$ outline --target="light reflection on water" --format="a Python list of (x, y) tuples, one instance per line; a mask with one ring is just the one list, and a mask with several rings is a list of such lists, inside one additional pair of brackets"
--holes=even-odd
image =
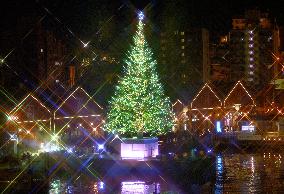
[(223, 181), (222, 183), (223, 177), (223, 159), (221, 155), (217, 155), (216, 158), (216, 176), (215, 193), (218, 194), (222, 194), (223, 188)]
[[(220, 154), (216, 155), (216, 163), (215, 167), (216, 171), (216, 180), (214, 186), (215, 194), (230, 193), (283, 193), (284, 189), (284, 166), (282, 159), (283, 154), (275, 153), (257, 153), (253, 154)], [(134, 193), (139, 194), (158, 193), (162, 193), (169, 190), (169, 186), (160, 179), (153, 182), (149, 182), (137, 179), (121, 180), (114, 186), (115, 184), (111, 182), (103, 182), (104, 180), (99, 181), (89, 180), (80, 180), (70, 183), (64, 180), (54, 179), (50, 184), (49, 194), (66, 193), (108, 193), (120, 193), (125, 194)], [(175, 190), (175, 193), (180, 193)]]
[(138, 181), (131, 182), (133, 181), (129, 182), (122, 182), (121, 187), (121, 194), (127, 194), (131, 193), (140, 194), (145, 194), (160, 193), (160, 184), (158, 183), (156, 183), (148, 185), (144, 183), (146, 182)]
[[(101, 181), (93, 183), (93, 186), (87, 186), (86, 182), (84, 185), (79, 184), (75, 186), (66, 184), (66, 181), (62, 181), (59, 179), (54, 179), (50, 184), (49, 194), (60, 194), (64, 193), (68, 194), (79, 193), (93, 193), (97, 194), (102, 193), (108, 193), (105, 183)], [(119, 191), (115, 191), (111, 189), (111, 192), (114, 192), (124, 194), (146, 194), (161, 193), (160, 187), (160, 183), (149, 183), (149, 184), (142, 181), (124, 181), (126, 182), (122, 182)]]
[(283, 193), (284, 189), (284, 166), (281, 160), (282, 160), (281, 154), (265, 153), (259, 153), (257, 154), (224, 154), (216, 156), (216, 172), (215, 193), (217, 194), (234, 192), (235, 193)]

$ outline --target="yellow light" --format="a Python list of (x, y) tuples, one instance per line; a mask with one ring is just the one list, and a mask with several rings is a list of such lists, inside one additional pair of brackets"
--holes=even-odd
[(53, 135), (52, 136), (52, 141), (57, 141), (58, 140), (58, 136), (59, 135), (55, 134)]
[(253, 99), (247, 90), (243, 85), (241, 82), (242, 81), (238, 81), (232, 89), (224, 100), (224, 103), (223, 103), (225, 107), (226, 103), (227, 100), (231, 94), (235, 89), (239, 84), (244, 90), (248, 96), (249, 96), (253, 103), (254, 106), (255, 104), (254, 99)]
[(205, 90), (206, 86), (209, 90), (210, 91), (211, 91), (220, 103), (220, 106), (222, 106), (222, 101), (220, 99), (208, 84), (209, 83), (205, 83), (205, 84), (194, 98), (192, 102), (191, 103), (191, 108), (193, 108), (193, 104), (195, 100), (196, 100), (203, 90)]

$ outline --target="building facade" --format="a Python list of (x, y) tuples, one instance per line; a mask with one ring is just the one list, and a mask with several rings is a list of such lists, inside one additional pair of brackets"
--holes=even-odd
[(229, 34), (229, 46), (230, 74), (230, 80), (235, 81), (242, 80), (248, 83), (248, 85), (255, 87), (262, 87), (267, 84), (272, 80), (275, 75), (274, 64), (277, 59), (278, 52), (279, 46), (279, 37), (277, 31), (278, 31), (269, 18), (267, 13), (263, 13), (258, 10), (247, 10), (243, 16), (234, 17), (232, 20), (232, 28)]
[(209, 34), (208, 30), (201, 28), (203, 29), (195, 29), (179, 30), (164, 32), (161, 33), (159, 64), (161, 67), (163, 73), (166, 77), (170, 90), (175, 91), (175, 95), (183, 99), (192, 98), (194, 94), (194, 91), (197, 91), (201, 85), (209, 80), (209, 75), (210, 71), (209, 64)]

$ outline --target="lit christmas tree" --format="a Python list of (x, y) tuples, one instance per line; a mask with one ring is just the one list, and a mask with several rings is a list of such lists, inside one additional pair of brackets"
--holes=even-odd
[(159, 81), (157, 72), (156, 71), (156, 61), (152, 57), (152, 52), (148, 46), (143, 31), (143, 25), (144, 27), (143, 19), (144, 15), (141, 11), (139, 14), (139, 19), (138, 28), (134, 37), (134, 45), (130, 46), (130, 50), (127, 54), (125, 73), (123, 77), (119, 81), (115, 93), (110, 102), (109, 110), (106, 121), (105, 128), (107, 131), (127, 137), (135, 137), (144, 135), (151, 136), (161, 135), (167, 133), (173, 127), (173, 114), (172, 112), (169, 98), (164, 95), (164, 91), (162, 85)]

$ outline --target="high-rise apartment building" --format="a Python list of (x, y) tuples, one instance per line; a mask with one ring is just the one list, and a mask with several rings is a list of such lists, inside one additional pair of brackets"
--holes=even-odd
[(257, 88), (265, 85), (271, 82), (276, 73), (274, 64), (278, 57), (279, 44), (279, 40), (278, 31), (269, 18), (267, 13), (263, 13), (258, 10), (247, 10), (243, 16), (235, 17), (232, 20), (232, 29), (229, 33), (229, 53), (228, 57), (230, 64), (230, 81), (244, 80), (250, 85)]
[(208, 30), (204, 29), (189, 29), (185, 30), (178, 30), (167, 32), (161, 32), (161, 38), (159, 62), (164, 75), (166, 75), (165, 79), (171, 91), (174, 93), (175, 97), (181, 98), (187, 100), (195, 95), (195, 93), (203, 84), (209, 80), (209, 75), (210, 71), (209, 66), (209, 34)]
[(50, 31), (44, 30), (40, 24), (36, 29), (35, 38), (35, 49), (34, 51), (37, 58), (37, 73), (38, 77), (37, 78), (42, 85), (46, 85), (49, 87), (54, 87), (54, 84), (60, 84), (67, 85), (68, 70), (65, 65), (66, 52), (66, 48), (64, 44), (54, 33)]
[[(5, 62), (9, 67), (3, 76), (4, 81), (1, 82), (8, 88), (12, 87), (16, 89), (25, 83), (28, 89), (33, 89), (38, 86), (45, 88), (48, 87), (53, 87), (54, 84), (66, 84), (68, 75), (66, 69), (66, 53), (67, 53), (65, 44), (61, 37), (51, 30), (46, 27), (45, 20), (39, 20), (39, 18), (35, 16), (25, 16), (18, 18), (15, 26), (6, 29), (6, 35), (1, 37), (1, 43), (3, 40), (3, 45), (11, 45), (10, 50), (3, 52), (6, 53), (12, 52), (6, 58)], [(12, 34), (14, 36), (8, 36), (8, 34)]]
[(221, 36), (219, 42), (210, 44), (210, 81), (215, 82), (228, 82), (229, 80), (229, 73), (228, 75), (229, 69), (229, 61), (227, 60), (227, 56), (229, 52), (228, 40), (228, 36)]

